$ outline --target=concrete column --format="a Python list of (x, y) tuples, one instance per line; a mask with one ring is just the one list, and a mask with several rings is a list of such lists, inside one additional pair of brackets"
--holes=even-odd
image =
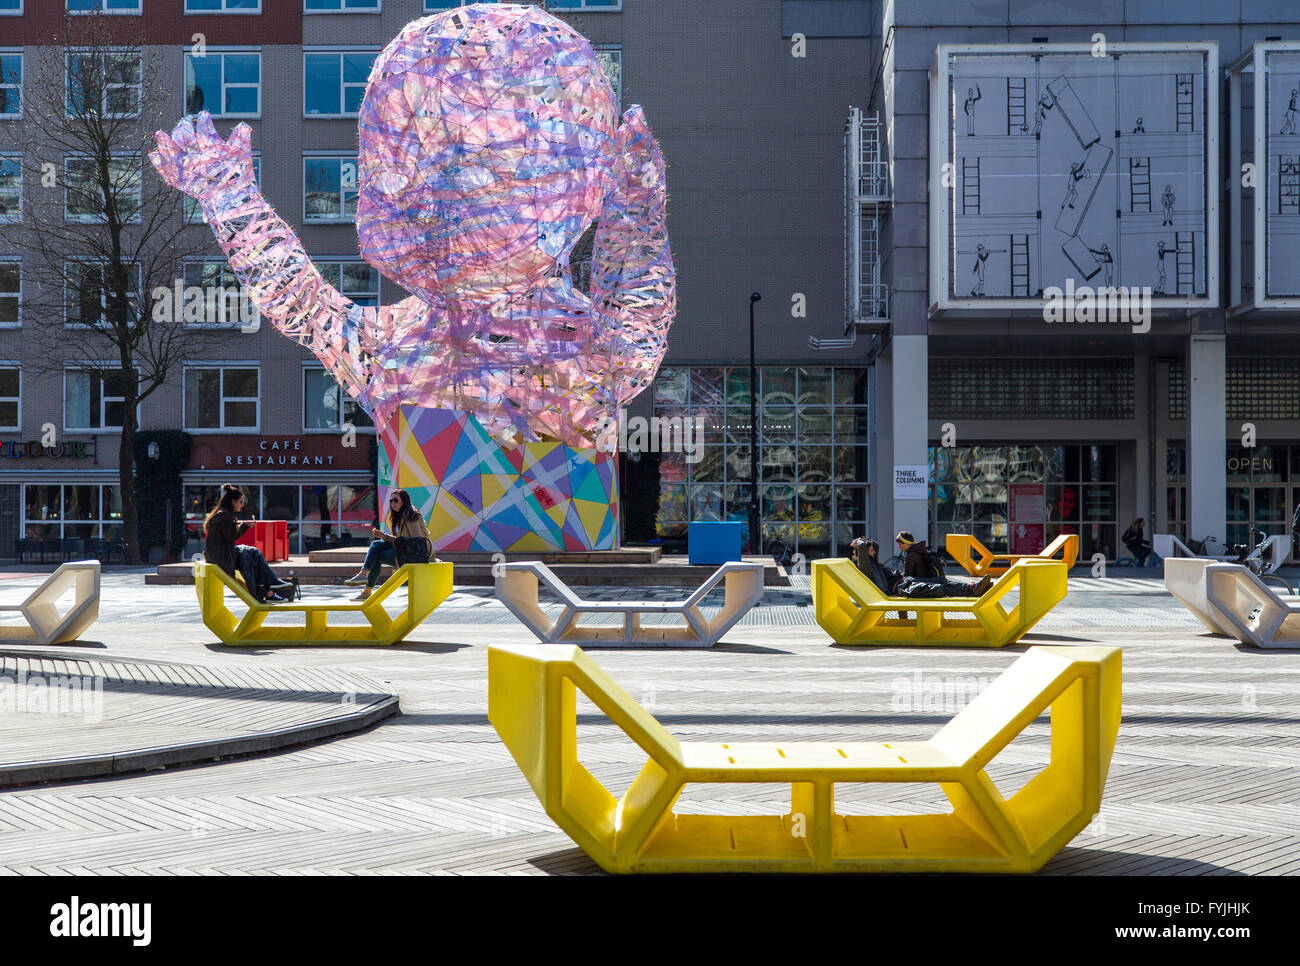
[(1224, 539), (1226, 520), (1226, 451), (1225, 428), (1226, 398), (1226, 345), (1224, 335), (1192, 335), (1189, 341), (1188, 364), (1188, 414), (1187, 427), (1188, 513), (1187, 536), (1198, 541), (1209, 534)]
[(928, 337), (924, 335), (894, 335), (890, 345), (892, 358), (891, 411), (892, 460), (888, 468), (888, 477), (881, 481), (886, 489), (885, 502), (892, 506), (892, 522), (887, 532), (878, 530), (882, 544), (900, 530), (910, 530), (919, 540), (928, 539), (927, 515), (927, 499), (894, 500), (894, 466), (925, 466), (928, 462)]

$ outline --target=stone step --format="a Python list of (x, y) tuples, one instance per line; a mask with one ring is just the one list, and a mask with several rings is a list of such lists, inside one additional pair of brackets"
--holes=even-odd
[[(690, 565), (685, 557), (666, 557), (654, 563), (617, 563), (601, 562), (547, 563), (548, 567), (570, 586), (654, 586), (697, 587), (717, 569), (710, 565)], [(358, 562), (317, 563), (299, 556), (272, 565), (273, 572), (284, 578), (296, 577), (302, 585), (339, 585), (358, 572)], [(494, 582), (490, 555), (479, 555), (488, 557), (486, 561), (455, 564), (454, 583), (461, 586), (491, 586)], [(147, 584), (193, 584), (193, 566), (189, 563), (159, 565), (157, 573), (144, 576)], [(770, 557), (745, 557), (747, 561), (764, 563), (764, 582), (766, 586), (790, 586), (789, 574)], [(392, 574), (392, 568), (384, 567), (381, 580)], [(517, 559), (536, 560), (537, 556), (519, 555)], [(452, 555), (440, 554), (440, 559), (447, 559)]]
[[(653, 564), (659, 562), (663, 551), (658, 547), (644, 548), (626, 548), (618, 550), (579, 552), (504, 552), (504, 561), (527, 561), (540, 560), (548, 565), (592, 563), (611, 566), (623, 564)], [(367, 546), (353, 546), (311, 551), (307, 556), (311, 564), (337, 564), (342, 563), (358, 565), (364, 560)], [(440, 551), (437, 555), (440, 559), (457, 564), (490, 564), (501, 559), (501, 554), (481, 551)]]

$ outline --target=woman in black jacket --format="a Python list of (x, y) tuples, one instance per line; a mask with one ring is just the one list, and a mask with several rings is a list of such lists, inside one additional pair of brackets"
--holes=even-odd
[(242, 490), (234, 484), (224, 484), (217, 504), (204, 520), (205, 561), (218, 567), (233, 578), (239, 570), (243, 570), (250, 593), (260, 601), (282, 602), (286, 599), (273, 592), (273, 587), (284, 584), (272, 572), (261, 551), (254, 547), (238, 546), (236, 542), (257, 520), (253, 519), (241, 520), (238, 516), (246, 501)]

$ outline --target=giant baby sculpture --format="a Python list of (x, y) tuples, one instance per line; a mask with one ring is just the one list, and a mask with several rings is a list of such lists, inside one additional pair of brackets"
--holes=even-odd
[[(241, 124), (223, 141), (206, 113), (184, 118), (169, 135), (159, 132), (151, 159), (165, 181), (197, 199), (234, 271), (266, 320), (311, 351), (373, 418), (380, 437), (381, 507), (391, 487), (404, 486), (425, 512), (437, 549), (514, 550), (605, 549), (617, 540), (617, 480), (610, 427), (614, 413), (652, 382), (675, 310), (675, 274), (667, 237), (664, 163), (639, 106), (628, 110), (617, 127), (614, 93), (590, 44), (566, 24), (532, 5), (477, 4), (414, 21), (376, 58), (360, 112), (356, 218), (362, 257), (413, 295), (379, 308), (358, 306), (322, 279), (293, 232), (262, 197), (253, 172), (249, 127)], [(572, 247), (596, 219), (589, 297), (574, 288), (568, 266)]]

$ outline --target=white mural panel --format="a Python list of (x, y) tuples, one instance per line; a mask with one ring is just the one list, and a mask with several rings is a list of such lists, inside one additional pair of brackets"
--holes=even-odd
[(1265, 298), (1273, 299), (1300, 297), (1300, 50), (1267, 50), (1265, 54), (1266, 81), (1265, 146), (1263, 154), (1267, 159), (1265, 221)]
[(1218, 203), (1207, 199), (1207, 154), (1215, 138), (1206, 132), (1207, 103), (1206, 77), (1213, 57), (1208, 47), (1122, 45), (1101, 56), (1075, 46), (1054, 53), (1052, 46), (941, 47), (937, 69), (939, 124), (934, 143), (945, 153), (943, 212), (935, 227), (947, 236), (936, 241), (947, 253), (940, 303), (973, 308), (985, 301), (1039, 302), (1050, 287), (1148, 287), (1163, 304), (1217, 304), (1216, 273), (1207, 260)]

